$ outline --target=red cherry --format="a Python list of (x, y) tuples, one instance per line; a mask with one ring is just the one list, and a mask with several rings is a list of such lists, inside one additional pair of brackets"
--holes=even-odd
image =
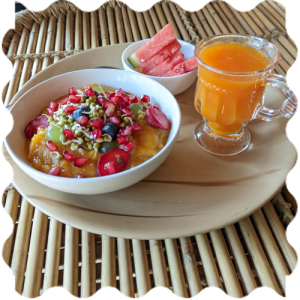
[(73, 177), (79, 179), (82, 178), (87, 178), (85, 176), (81, 174), (78, 174)]
[(114, 124), (117, 125), (119, 125), (121, 122), (120, 118), (117, 117), (117, 116), (113, 116), (109, 118), (109, 121)]
[(104, 123), (103, 119), (99, 118), (92, 118), (94, 119), (90, 119), (90, 123), (91, 127), (93, 127), (97, 129), (101, 129), (103, 127)]
[(135, 146), (136, 145), (132, 142), (129, 142), (125, 144), (123, 148), (125, 151), (129, 153), (131, 151), (132, 151)]
[(26, 138), (31, 139), (37, 132), (38, 128), (46, 129), (49, 125), (50, 124), (47, 117), (44, 115), (42, 115), (35, 119), (30, 121), (26, 126), (25, 129), (25, 134)]
[(48, 108), (47, 109), (47, 114), (52, 117), (53, 117), (53, 115), (54, 111), (52, 109)]
[(80, 96), (70, 95), (69, 98), (70, 102), (74, 104), (80, 104), (81, 102), (81, 97)]
[(131, 99), (130, 98), (131, 103), (138, 103), (139, 101), (138, 102), (138, 98), (139, 97), (135, 96)]
[(107, 162), (104, 166), (104, 169), (110, 174), (114, 174), (116, 173), (116, 169), (113, 162), (111, 161)]
[(59, 104), (56, 102), (52, 102), (54, 101), (50, 102), (49, 108), (53, 111), (56, 111), (58, 108)]
[(85, 157), (78, 157), (80, 158), (75, 158), (74, 162), (74, 166), (76, 167), (80, 167), (78, 168), (82, 167), (87, 163), (88, 159)]
[(96, 95), (95, 94), (94, 90), (90, 87), (86, 89), (85, 90), (85, 94), (89, 97)]
[(55, 167), (51, 169), (48, 173), (49, 175), (58, 176), (60, 175), (61, 171), (62, 170), (58, 167)]
[(170, 121), (164, 113), (156, 106), (149, 106), (146, 112), (146, 119), (149, 124), (154, 127), (157, 127), (163, 129), (168, 129), (171, 127), (171, 123)]
[(77, 123), (78, 123), (82, 126), (84, 126), (88, 125), (89, 120), (87, 116), (80, 116), (80, 117), (76, 119)]
[(45, 144), (47, 149), (51, 151), (56, 151), (58, 150), (58, 146), (52, 141), (50, 140), (45, 143), (47, 144)]
[(75, 88), (74, 87), (70, 87), (72, 88), (69, 88), (68, 93), (70, 95), (76, 95), (77, 93)]
[(64, 129), (63, 132), (63, 133), (67, 139), (67, 140), (71, 140), (74, 139), (75, 135), (75, 134), (72, 130), (68, 129)]
[(121, 110), (122, 114), (128, 117), (131, 117), (132, 116), (132, 112), (129, 108), (125, 107), (122, 107)]
[(90, 139), (95, 140), (93, 139), (97, 139), (101, 137), (102, 133), (101, 129), (94, 129), (91, 134), (90, 137)]
[(65, 108), (64, 111), (66, 114), (73, 114), (74, 111), (77, 110), (77, 107), (73, 106), (69, 106)]
[(120, 134), (118, 134), (117, 137), (117, 144), (119, 145), (124, 144), (128, 142), (129, 142), (129, 138), (127, 136)]
[(141, 97), (141, 101), (145, 102), (146, 103), (150, 102), (150, 97), (148, 95), (144, 95)]
[(70, 162), (75, 160), (76, 156), (73, 154), (69, 152), (65, 151), (64, 150), (63, 155), (64, 159)]
[(140, 124), (136, 123), (135, 122), (132, 126), (132, 130), (133, 132), (137, 132), (141, 130), (142, 128)]

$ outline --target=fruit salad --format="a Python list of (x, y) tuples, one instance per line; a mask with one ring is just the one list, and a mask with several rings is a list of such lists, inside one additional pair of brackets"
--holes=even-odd
[(28, 123), (25, 129), (25, 134), (28, 140), (28, 158), (32, 167), (45, 173), (56, 176), (81, 178), (112, 175), (134, 167), (148, 160), (160, 151), (164, 146), (168, 138), (171, 126), (170, 121), (158, 106), (151, 104), (150, 97), (146, 95), (138, 96), (125, 92), (121, 89), (114, 89), (96, 84), (87, 85), (82, 89), (69, 88), (68, 94), (50, 103), (48, 107), (44, 108), (39, 116)]

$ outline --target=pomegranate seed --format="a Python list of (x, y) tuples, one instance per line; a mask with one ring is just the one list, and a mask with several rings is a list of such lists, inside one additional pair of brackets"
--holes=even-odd
[(92, 128), (93, 127), (97, 129), (101, 129), (103, 127), (104, 123), (103, 119), (99, 118), (94, 118), (90, 120), (90, 124)]
[(46, 145), (47, 149), (51, 151), (57, 151), (58, 147), (53, 141), (49, 140), (50, 141), (47, 141), (45, 145)]
[(122, 114), (128, 117), (131, 117), (132, 116), (132, 112), (129, 108), (125, 107), (121, 108), (121, 110)]
[(53, 117), (53, 115), (54, 111), (50, 108), (47, 108), (47, 112), (49, 116)]
[(82, 167), (87, 163), (88, 159), (85, 157), (78, 157), (80, 158), (75, 158), (74, 162), (74, 166), (77, 167)]
[(116, 110), (116, 109), (115, 105), (111, 104), (109, 104), (105, 112), (105, 114), (108, 118), (109, 117), (113, 116)]
[(68, 96), (64, 96), (61, 98), (55, 101), (57, 104), (61, 104), (60, 103), (64, 105), (66, 105), (69, 101), (69, 94)]
[(86, 89), (85, 90), (85, 94), (89, 97), (96, 95), (95, 94), (94, 90), (90, 87)]
[(103, 106), (103, 104), (108, 102), (108, 101), (105, 97), (101, 96), (98, 96), (97, 101), (99, 105)]
[(106, 110), (107, 109), (109, 105), (114, 105), (110, 102), (106, 102), (103, 104), (103, 108)]
[(135, 122), (132, 126), (132, 130), (133, 132), (137, 132), (141, 130), (142, 128), (140, 124), (136, 123)]
[(77, 93), (75, 88), (74, 87), (70, 87), (72, 88), (69, 88), (68, 93), (70, 95), (76, 95)]
[(97, 139), (101, 137), (102, 133), (101, 129), (94, 129), (91, 134), (90, 137), (90, 139), (95, 140), (93, 139)]
[(64, 111), (66, 114), (73, 114), (74, 111), (78, 109), (74, 106), (69, 106), (65, 108)]
[(70, 102), (74, 104), (78, 104), (81, 103), (81, 97), (80, 96), (70, 95), (69, 98)]
[(104, 169), (110, 174), (115, 174), (116, 172), (116, 170), (113, 162), (111, 161), (107, 162), (104, 166)]
[(108, 97), (111, 101), (112, 99), (112, 98), (116, 96), (116, 93), (113, 93), (108, 96)]
[(50, 102), (49, 108), (53, 111), (56, 111), (58, 108), (59, 104), (55, 102), (51, 101), (53, 102)]
[(124, 93), (124, 92), (121, 88), (119, 89), (114, 93), (118, 96), (125, 94)]
[(73, 177), (77, 179), (82, 178), (87, 178), (85, 176), (81, 174), (78, 174)]
[(67, 139), (68, 140), (72, 140), (75, 136), (74, 132), (72, 130), (68, 129), (64, 129), (63, 132), (63, 133)]
[(127, 126), (124, 128), (119, 130), (119, 133), (122, 135), (127, 135), (125, 136), (132, 135), (133, 129), (133, 127), (131, 126)]
[(123, 94), (122, 97), (125, 101), (130, 101), (130, 99), (128, 95), (127, 94)]
[(51, 169), (48, 173), (49, 175), (58, 176), (60, 175), (61, 171), (62, 170), (58, 167), (55, 167)]
[(129, 140), (127, 136), (120, 134), (118, 134), (117, 139), (117, 144), (119, 145), (124, 144), (128, 142), (129, 142)]
[(138, 98), (139, 97), (135, 96), (131, 99), (130, 98), (131, 103), (138, 103), (139, 101), (138, 102)]
[(117, 116), (113, 116), (109, 118), (110, 122), (114, 124), (119, 125), (121, 122), (120, 118), (117, 117)]
[(75, 160), (76, 156), (73, 154), (69, 152), (65, 151), (64, 150), (63, 155), (64, 159), (70, 162)]
[(150, 97), (148, 95), (144, 95), (141, 97), (141, 101), (145, 102), (146, 103), (150, 102)]
[(130, 153), (128, 152), (132, 151), (135, 146), (136, 145), (132, 142), (129, 142), (125, 144), (123, 149), (127, 152)]
[(49, 125), (50, 124), (47, 117), (43, 115), (35, 119), (30, 121), (26, 126), (24, 132), (25, 130), (25, 134), (26, 138), (30, 139), (36, 134), (39, 127), (43, 129), (46, 129)]
[(78, 122), (81, 126), (85, 126), (87, 125), (89, 121), (88, 117), (84, 116), (79, 116), (81, 117), (77, 118), (76, 122), (77, 120), (77, 124)]
[(121, 107), (125, 106), (126, 103), (125, 103), (124, 99), (120, 96), (114, 96), (116, 97), (112, 97), (111, 100), (114, 104), (117, 104)]

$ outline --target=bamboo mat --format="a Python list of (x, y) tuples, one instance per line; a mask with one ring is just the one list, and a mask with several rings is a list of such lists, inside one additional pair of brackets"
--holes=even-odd
[[(102, 287), (109, 286), (115, 287), (129, 297), (141, 297), (154, 287), (161, 286), (169, 288), (177, 295), (183, 297), (192, 297), (208, 286), (218, 286), (230, 296), (239, 297), (247, 295), (258, 286), (269, 286), (281, 295), (285, 295), (285, 277), (294, 270), (297, 260), (295, 252), (286, 240), (285, 233), (286, 227), (293, 219), (297, 209), (296, 201), (288, 192), (286, 187), (267, 204), (252, 215), (237, 223), (215, 231), (186, 238), (147, 241), (131, 240), (101, 236), (78, 230), (47, 216), (29, 204), (14, 187), (10, 185), (2, 196), (2, 204), (15, 223), (13, 235), (6, 241), (3, 250), (3, 257), (14, 273), (16, 291), (27, 297), (36, 297), (52, 286), (62, 286), (77, 297), (89, 297)], [(2, 97), (5, 105), (9, 105), (16, 92), (31, 78), (50, 65), (69, 55), (92, 48), (119, 43), (136, 41), (151, 37), (170, 21), (178, 38), (195, 44), (205, 37), (226, 33), (244, 33), (263, 37), (268, 39), (278, 47), (283, 58), (275, 69), (276, 73), (284, 75), (294, 62), (297, 54), (297, 48), (285, 29), (285, 10), (279, 3), (267, 0), (248, 12), (239, 12), (226, 3), (219, 1), (211, 2), (197, 12), (187, 12), (168, 0), (156, 4), (148, 11), (136, 12), (120, 2), (111, 0), (92, 13), (81, 11), (70, 2), (58, 1), (42, 12), (23, 11), (16, 14), (16, 28), (8, 32), (3, 41), (2, 48), (4, 52), (13, 63), (13, 77), (3, 91)]]

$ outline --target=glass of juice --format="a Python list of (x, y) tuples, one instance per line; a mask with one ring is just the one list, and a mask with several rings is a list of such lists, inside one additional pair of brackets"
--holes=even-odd
[[(245, 35), (220, 35), (207, 38), (198, 43), (195, 48), (195, 56), (198, 62), (198, 80), (195, 93), (194, 104), (198, 113), (202, 115), (203, 119), (195, 128), (194, 137), (198, 144), (205, 150), (213, 154), (222, 155), (232, 155), (242, 152), (249, 147), (251, 138), (246, 126), (249, 121), (256, 119), (271, 121), (281, 117), (290, 118), (295, 112), (297, 105), (297, 99), (292, 91), (288, 88), (285, 78), (272, 72), (280, 60), (280, 54), (276, 47), (267, 40), (257, 37)], [(279, 110), (264, 107), (265, 89), (268, 85), (279, 88), (287, 98)]]

